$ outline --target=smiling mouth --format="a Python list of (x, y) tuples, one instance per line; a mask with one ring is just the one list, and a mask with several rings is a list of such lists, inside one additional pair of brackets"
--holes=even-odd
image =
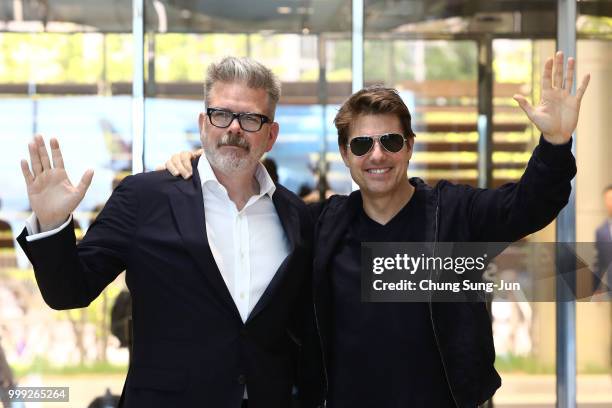
[(385, 168), (368, 169), (367, 172), (367, 173), (374, 174), (383, 174), (388, 172), (392, 169), (389, 167)]

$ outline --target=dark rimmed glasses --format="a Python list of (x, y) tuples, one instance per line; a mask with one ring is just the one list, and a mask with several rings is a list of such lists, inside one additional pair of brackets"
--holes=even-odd
[(238, 113), (223, 109), (208, 107), (206, 113), (212, 125), (219, 128), (225, 128), (229, 127), (233, 120), (237, 119), (241, 129), (248, 132), (255, 132), (260, 130), (265, 123), (269, 123), (272, 121), (266, 116), (261, 114), (246, 112), (242, 112)]
[(387, 133), (382, 135), (362, 136), (358, 136), (350, 140), (350, 141), (347, 145), (355, 156), (363, 156), (372, 150), (376, 139), (385, 150), (391, 153), (398, 153), (403, 147), (407, 140), (403, 135), (396, 133)]

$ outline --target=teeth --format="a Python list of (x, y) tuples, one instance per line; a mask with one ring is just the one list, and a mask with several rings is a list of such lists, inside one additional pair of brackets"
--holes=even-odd
[(383, 169), (369, 169), (368, 171), (369, 173), (378, 174), (386, 173), (389, 169), (387, 168)]

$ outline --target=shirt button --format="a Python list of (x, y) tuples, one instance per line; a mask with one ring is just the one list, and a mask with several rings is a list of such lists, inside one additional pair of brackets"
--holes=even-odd
[(243, 299), (245, 298), (245, 296), (244, 292), (241, 292), (240, 294), (240, 298)]
[(246, 375), (242, 374), (240, 376), (239, 374), (237, 381), (238, 379), (238, 383), (242, 385), (246, 384)]

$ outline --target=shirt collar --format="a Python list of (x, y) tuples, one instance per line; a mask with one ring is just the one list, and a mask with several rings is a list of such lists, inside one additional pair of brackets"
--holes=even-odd
[[(267, 195), (271, 198), (276, 189), (276, 187), (265, 167), (259, 162), (255, 170), (255, 177), (260, 187), (259, 196)], [(205, 184), (209, 182), (218, 184), (218, 185), (222, 186), (215, 175), (209, 162), (204, 153), (198, 162), (197, 168), (203, 189)]]

